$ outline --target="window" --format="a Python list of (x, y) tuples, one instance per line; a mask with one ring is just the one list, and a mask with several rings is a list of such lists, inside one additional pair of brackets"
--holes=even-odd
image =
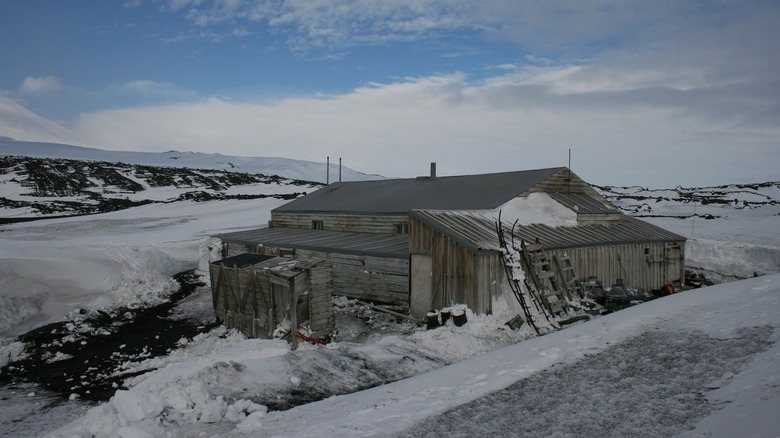
[(318, 230), (322, 230), (323, 228), (323, 221), (319, 220), (313, 220), (312, 223), (312, 229)]
[(394, 233), (397, 234), (409, 234), (409, 224), (407, 223), (402, 223), (400, 224), (394, 224)]

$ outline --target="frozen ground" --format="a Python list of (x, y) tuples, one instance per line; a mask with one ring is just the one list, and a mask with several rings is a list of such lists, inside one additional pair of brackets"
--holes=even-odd
[[(521, 407), (543, 406), (552, 413), (538, 416), (532, 435), (574, 435), (576, 420), (587, 417), (597, 430), (614, 435), (666, 436), (681, 432), (695, 436), (780, 435), (774, 412), (780, 411), (780, 351), (776, 342), (780, 308), (780, 276), (775, 274), (691, 291), (646, 303), (534, 339), (527, 330), (509, 331), (504, 313), (491, 317), (471, 315), (466, 325), (427, 331), (347, 301), (340, 302), (340, 334), (326, 347), (307, 345), (293, 353), (283, 341), (249, 340), (220, 328), (181, 341), (182, 348), (156, 358), (128, 358), (125, 372), (146, 372), (130, 379), (108, 402), (92, 407), (77, 399), (58, 404), (34, 387), (3, 388), (0, 430), (7, 435), (96, 436), (277, 436), (474, 435), (467, 418), (475, 406), (484, 406), (483, 416), (497, 419), (498, 423), (470, 421), (485, 433), (515, 433), (516, 408), (504, 406), (504, 399)], [(13, 360), (22, 350), (12, 337), (44, 323), (61, 320), (79, 308), (110, 308), (119, 305), (145, 306), (161, 301), (173, 291), (172, 273), (196, 268), (209, 250), (207, 235), (266, 224), (271, 209), (285, 201), (269, 200), (180, 202), (87, 217), (39, 221), (0, 227), (0, 331), (3, 337), (0, 361)], [(776, 204), (747, 210), (708, 205), (722, 213), (718, 219), (649, 218), (679, 233), (694, 237), (687, 255), (701, 268), (743, 277), (780, 271), (774, 256), (779, 246)], [(178, 317), (207, 313), (210, 297), (206, 290), (176, 307)], [(319, 395), (342, 394), (282, 411), (325, 387)], [(614, 414), (626, 419), (618, 425), (603, 421)], [(739, 350), (722, 352), (731, 342), (741, 345)], [(675, 372), (664, 372), (664, 360), (674, 365)], [(505, 416), (488, 413), (493, 405)]]

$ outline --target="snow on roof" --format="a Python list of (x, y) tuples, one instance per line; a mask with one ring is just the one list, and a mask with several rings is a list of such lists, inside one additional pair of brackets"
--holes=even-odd
[[(514, 198), (493, 211), (489, 216), (498, 219), (498, 214), (500, 211), (502, 221), (508, 223), (517, 223), (521, 225), (542, 224), (554, 227), (563, 226), (577, 226), (577, 211), (558, 202), (556, 196), (546, 193), (540, 192), (538, 193), (531, 193), (525, 197)], [(589, 198), (585, 195), (579, 195), (583, 198)]]

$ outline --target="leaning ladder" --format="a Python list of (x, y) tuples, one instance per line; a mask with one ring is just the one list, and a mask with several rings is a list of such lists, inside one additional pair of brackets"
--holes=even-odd
[(561, 285), (565, 290), (569, 298), (575, 295), (580, 298), (584, 298), (584, 289), (576, 274), (569, 257), (566, 253), (561, 256), (553, 256), (553, 260)]
[(556, 272), (553, 268), (549, 258), (545, 252), (541, 243), (533, 243), (527, 244), (521, 240), (521, 245), (523, 257), (528, 272), (537, 290), (541, 292), (543, 302), (548, 309), (552, 314), (567, 313), (568, 309), (568, 301), (572, 298), (566, 294), (566, 290), (562, 287), (556, 276)]

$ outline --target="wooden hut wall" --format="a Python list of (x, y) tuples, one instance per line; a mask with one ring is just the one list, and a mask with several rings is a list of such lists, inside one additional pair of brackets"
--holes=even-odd
[(475, 253), (448, 237), (412, 217), (411, 224), (410, 253), (432, 256), (432, 276), (433, 276), (431, 309), (436, 309), (455, 304), (466, 304), (473, 312), (488, 314), (492, 312), (492, 298), (498, 295), (504, 274), (500, 259), (496, 253)]
[(321, 221), (323, 230), (368, 233), (390, 234), (395, 232), (395, 224), (408, 224), (408, 215), (364, 215), (321, 213), (288, 213), (272, 212), (272, 226), (280, 228), (312, 229), (313, 221)]
[(274, 293), (273, 288), (266, 278), (260, 279), (256, 271), (252, 268), (233, 268), (212, 264), (210, 268), (213, 304), (217, 318), (229, 328), (236, 328), (251, 337), (270, 337), (276, 325), (274, 321), (281, 321), (286, 314), (278, 314), (286, 310), (286, 306), (273, 313), (269, 313), (268, 309), (272, 309), (276, 300), (281, 299), (280, 292)]
[(606, 199), (589, 184), (567, 169), (563, 169), (542, 182), (529, 189), (526, 193), (541, 192), (552, 193), (556, 192), (571, 193), (579, 193), (586, 194), (602, 202), (609, 203)]
[(353, 254), (334, 253), (301, 249), (283, 248), (277, 248), (269, 246), (245, 246), (225, 243), (226, 249), (224, 253), (226, 257), (248, 252), (266, 255), (283, 255), (305, 260), (323, 260), (327, 261), (332, 272), (332, 288), (334, 294), (365, 300), (391, 304), (404, 305), (409, 305), (409, 258), (381, 257)]
[(364, 255), (333, 253), (296, 249), (295, 257), (303, 259), (326, 259), (331, 266), (333, 290), (335, 294), (363, 300), (390, 304), (403, 305), (409, 305), (409, 258), (378, 257)]
[(319, 339), (323, 338), (332, 334), (335, 328), (335, 318), (332, 301), (332, 270), (329, 262), (322, 262), (310, 269), (309, 274), (309, 313), (308, 317), (313, 337)]
[(568, 255), (576, 274), (581, 281), (593, 276), (602, 281), (605, 286), (611, 286), (620, 278), (628, 287), (649, 290), (658, 288), (666, 283), (672, 283), (678, 286), (684, 277), (684, 245), (672, 243), (642, 243), (562, 249), (545, 249), (549, 257)]
[(271, 272), (253, 268), (238, 268), (224, 267), (214, 263), (210, 266), (213, 306), (218, 319), (228, 327), (238, 329), (249, 337), (270, 338), (279, 323), (286, 319), (292, 320), (292, 297), (290, 285), (296, 290), (297, 300), (294, 310), (297, 323), (309, 322), (314, 338), (320, 338), (330, 335), (335, 327), (331, 293), (332, 287), (330, 264), (322, 262), (290, 278), (280, 277)]

